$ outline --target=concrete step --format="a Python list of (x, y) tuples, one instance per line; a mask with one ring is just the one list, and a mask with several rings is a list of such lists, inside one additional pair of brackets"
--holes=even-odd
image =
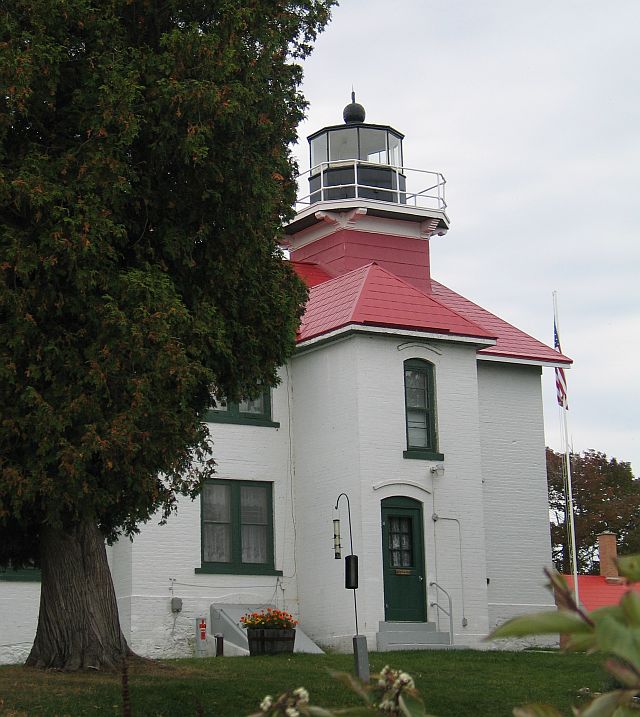
[(423, 632), (431, 632), (436, 631), (436, 624), (432, 622), (398, 622), (380, 621), (378, 631), (381, 632), (410, 631)]
[(379, 630), (376, 635), (377, 649), (381, 651), (441, 649), (450, 647), (450, 638), (449, 633), (436, 630), (435, 623), (397, 622), (379, 622)]

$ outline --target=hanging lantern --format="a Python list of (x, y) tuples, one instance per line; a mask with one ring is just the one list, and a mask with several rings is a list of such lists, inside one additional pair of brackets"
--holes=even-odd
[(334, 541), (334, 555), (335, 559), (340, 559), (341, 557), (340, 529), (340, 519), (333, 519)]

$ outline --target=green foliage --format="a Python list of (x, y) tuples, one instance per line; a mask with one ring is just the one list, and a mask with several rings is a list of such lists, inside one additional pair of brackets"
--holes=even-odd
[[(625, 592), (618, 605), (609, 606), (586, 612), (576, 604), (573, 594), (561, 574), (549, 574), (550, 585), (554, 592), (559, 610), (553, 612), (517, 617), (498, 627), (487, 639), (561, 632), (569, 636), (566, 648), (570, 650), (584, 650), (601, 653), (609, 657), (604, 666), (621, 688), (598, 695), (585, 706), (574, 712), (582, 717), (626, 717), (640, 714), (640, 707), (637, 697), (640, 693), (640, 594), (632, 589)], [(631, 556), (618, 560), (619, 573), (631, 582), (639, 579), (640, 556)], [(532, 705), (514, 711), (517, 717), (555, 716), (561, 714), (548, 706)]]
[(357, 707), (341, 708), (333, 711), (310, 704), (308, 691), (303, 686), (281, 695), (276, 700), (267, 694), (260, 706), (260, 712), (249, 717), (366, 717), (373, 714), (384, 715), (388, 717), (429, 717), (412, 677), (406, 673), (385, 666), (379, 674), (373, 676), (373, 681), (368, 684), (364, 684), (347, 673), (332, 673), (335, 678), (344, 684), (362, 700), (365, 706)]
[[(599, 563), (595, 559), (598, 533), (611, 530), (617, 534), (619, 550), (624, 553), (640, 552), (640, 480), (634, 478), (630, 463), (611, 458), (598, 451), (590, 450), (571, 454), (572, 489), (574, 508), (578, 572), (598, 574)], [(546, 448), (546, 459), (550, 509), (552, 514), (551, 527), (554, 563), (557, 570), (566, 574), (571, 572), (566, 524), (566, 494), (563, 475), (564, 455)]]
[(292, 351), (306, 291), (282, 259), (277, 240), (295, 195), (294, 167), (289, 148), (306, 104), (298, 90), (303, 71), (297, 62), (308, 54), (315, 37), (327, 21), (333, 0), (253, 0), (247, 3), (127, 0), (15, 0), (4, 5), (0, 20), (0, 478), (0, 563), (24, 564), (36, 554), (39, 524), (69, 528), (82, 516), (95, 518), (107, 538), (134, 531), (158, 509), (165, 516), (174, 508), (177, 494), (195, 495), (213, 470), (208, 432), (202, 422), (213, 384), (232, 401), (276, 382), (276, 370)]

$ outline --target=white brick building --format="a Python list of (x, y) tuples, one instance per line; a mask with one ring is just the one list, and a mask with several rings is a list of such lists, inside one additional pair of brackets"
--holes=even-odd
[[(349, 650), (355, 630), (352, 590), (345, 590), (343, 562), (334, 559), (332, 535), (336, 501), (343, 491), (350, 500), (354, 551), (359, 557), (358, 619), (371, 649), (443, 641), (475, 647), (495, 624), (520, 612), (552, 607), (553, 601), (543, 585), (542, 566), (551, 564), (540, 378), (542, 366), (568, 365), (571, 361), (431, 279), (429, 238), (449, 230), (441, 174), (422, 173), (429, 190), (413, 194), (410, 173), (402, 168), (402, 136), (390, 127), (366, 124), (359, 104), (345, 107), (345, 125), (326, 128), (311, 136), (310, 194), (287, 229), (292, 264), (311, 289), (295, 356), (280, 370), (281, 384), (257, 401), (219, 407), (209, 413), (218, 474), (198, 501), (183, 500), (177, 513), (162, 527), (150, 521), (133, 542), (123, 540), (109, 551), (123, 631), (134, 651), (151, 656), (191, 655), (194, 617), (210, 616), (210, 632), (220, 630), (243, 651), (233, 624), (243, 606), (275, 605), (295, 613), (304, 632), (320, 645)], [(18, 618), (2, 632), (0, 662), (19, 661), (27, 656), (37, 621), (38, 583), (0, 577), (0, 608)], [(345, 501), (340, 502), (343, 555), (349, 554), (349, 529)], [(171, 596), (183, 599), (181, 612), (171, 612)], [(449, 621), (447, 593), (452, 599), (452, 615)]]

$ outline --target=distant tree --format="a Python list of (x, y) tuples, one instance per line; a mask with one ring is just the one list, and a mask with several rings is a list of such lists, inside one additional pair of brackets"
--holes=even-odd
[(289, 151), (306, 104), (298, 89), (303, 74), (299, 63), (327, 21), (333, 0), (102, 0), (13, 0), (2, 4), (0, 36), (0, 566), (41, 565), (42, 591), (37, 635), (27, 664), (68, 669), (114, 666), (128, 650), (121, 630), (103, 541), (135, 533), (139, 522), (172, 512), (179, 494), (195, 496), (213, 469), (208, 432), (201, 419), (211, 400), (211, 386), (234, 401), (276, 381), (276, 371), (291, 352), (307, 291), (282, 259), (277, 240), (295, 197), (295, 167)]
[[(640, 553), (640, 481), (633, 476), (630, 463), (609, 458), (603, 453), (593, 450), (570, 455), (577, 553), (578, 572), (584, 574), (598, 574), (599, 564), (597, 557), (597, 534), (610, 530), (618, 535), (618, 550), (623, 554)], [(554, 565), (561, 572), (567, 574), (572, 572), (566, 523), (566, 496), (563, 467), (564, 455), (547, 448), (546, 457), (551, 523), (551, 533)]]

